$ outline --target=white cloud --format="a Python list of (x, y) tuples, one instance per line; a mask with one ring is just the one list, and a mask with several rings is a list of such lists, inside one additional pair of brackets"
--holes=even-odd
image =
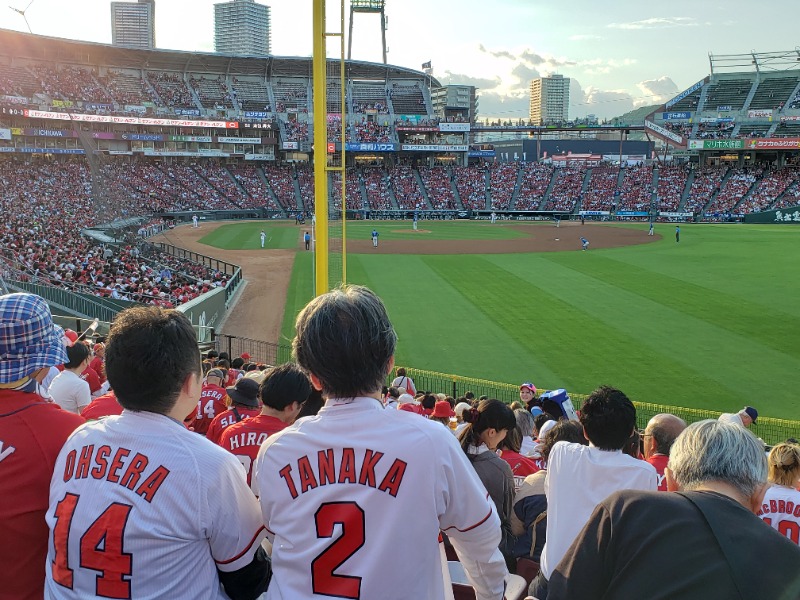
[(642, 81), (637, 84), (638, 89), (642, 92), (643, 96), (634, 102), (638, 105), (642, 105), (659, 104), (665, 102), (676, 95), (680, 90), (671, 78), (667, 76), (663, 76), (656, 79)]
[(602, 36), (593, 34), (577, 34), (567, 37), (571, 41), (593, 41), (606, 39)]
[(610, 23), (607, 27), (615, 29), (632, 30), (655, 29), (659, 29), (679, 27), (694, 27), (698, 26), (696, 19), (689, 17), (657, 17), (638, 21), (618, 23)]

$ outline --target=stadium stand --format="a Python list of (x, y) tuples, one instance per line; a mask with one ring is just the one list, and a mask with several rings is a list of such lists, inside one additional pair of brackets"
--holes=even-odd
[(687, 211), (696, 213), (701, 212), (718, 190), (728, 170), (728, 166), (721, 166), (717, 167), (711, 166), (700, 170), (696, 175), (691, 187), (685, 208)]
[(421, 89), (417, 83), (410, 84), (404, 83), (393, 83), (389, 91), (389, 95), (395, 114), (414, 115), (426, 115), (431, 113), (428, 109)]
[(643, 165), (625, 168), (624, 177), (621, 185), (617, 209), (619, 210), (638, 211), (650, 210), (652, 187), (652, 179), (653, 175), (651, 167)]
[(717, 196), (705, 212), (711, 214), (730, 213), (733, 209), (744, 197), (762, 173), (762, 169), (756, 168), (745, 167), (731, 169)]
[(148, 81), (156, 92), (163, 105), (172, 108), (187, 108), (194, 109), (198, 108), (194, 101), (191, 91), (184, 81), (182, 76), (176, 73), (147, 71), (146, 75)]
[(245, 191), (251, 200), (251, 205), (256, 206), (264, 206), (271, 210), (279, 210), (280, 208), (275, 202), (268, 190), (266, 180), (260, 175), (256, 166), (246, 164), (232, 165), (227, 168)]
[(679, 209), (681, 199), (688, 179), (688, 171), (685, 167), (675, 166), (664, 166), (659, 168), (657, 193), (658, 201), (658, 211), (675, 212)]
[(244, 111), (255, 111), (272, 112), (269, 97), (269, 92), (267, 86), (262, 79), (252, 79), (243, 76), (232, 78), (232, 90)]
[(407, 210), (422, 209), (428, 208), (413, 171), (411, 167), (399, 166), (393, 170), (390, 177), (391, 183), (394, 189), (394, 194), (398, 204), (399, 208)]
[(542, 202), (552, 179), (554, 171), (553, 167), (540, 163), (523, 163), (521, 166), (522, 174), (522, 178), (517, 200), (514, 208), (518, 210), (530, 210), (538, 208)]
[(446, 167), (420, 167), (419, 172), (426, 190), (433, 209), (437, 210), (444, 209), (452, 210), (458, 208), (451, 186), (451, 177)]
[(484, 169), (463, 167), (454, 167), (454, 173), (457, 189), (462, 202), (465, 208), (475, 210), (485, 210), (487, 207), (486, 192), (486, 178)]
[(356, 122), (352, 125), (353, 132), (352, 141), (359, 142), (365, 142), (384, 143), (392, 141), (391, 127), (388, 125), (381, 125), (374, 121), (364, 119)]
[(757, 89), (753, 98), (749, 105), (749, 109), (779, 109), (786, 103), (787, 99), (798, 84), (798, 77), (772, 77), (766, 78), (759, 82)]
[(212, 77), (205, 75), (201, 75), (198, 77), (193, 75), (189, 77), (189, 82), (199, 98), (201, 103), (204, 108), (219, 109), (230, 108), (234, 108), (233, 95), (227, 86), (223, 77)]
[(263, 170), (265, 177), (280, 203), (285, 209), (294, 210), (298, 208), (294, 185), (294, 177), (292, 171), (292, 167), (284, 166), (264, 165)]
[(747, 199), (738, 207), (737, 212), (742, 213), (751, 213), (764, 211), (770, 207), (792, 184), (796, 182), (799, 174), (797, 168), (785, 168), (779, 170), (767, 172), (756, 184), (753, 191)]
[(613, 204), (620, 172), (619, 167), (596, 167), (592, 169), (590, 177), (589, 184), (581, 205), (582, 210), (602, 211), (611, 210)]
[(97, 81), (90, 72), (79, 68), (64, 66), (57, 68), (45, 65), (35, 65), (31, 69), (38, 79), (44, 93), (54, 99), (67, 100), (77, 100), (96, 103), (109, 104), (114, 101), (111, 96)]
[(564, 212), (572, 212), (581, 193), (582, 186), (587, 168), (582, 165), (580, 166), (568, 166), (556, 170), (556, 177), (554, 185), (545, 205), (544, 210), (552, 210)]
[[(355, 168), (348, 168), (346, 171), (346, 185), (347, 209), (354, 210), (359, 210), (364, 209), (359, 182), (359, 176)], [(338, 172), (332, 172), (329, 187), (329, 194), (335, 208), (341, 209), (341, 174)]]
[(300, 196), (302, 200), (302, 207), (307, 211), (314, 211), (314, 180), (313, 169), (309, 166), (298, 166), (296, 169), (297, 180), (299, 187)]
[(495, 163), (490, 165), (490, 186), (491, 210), (507, 210), (510, 206), (515, 189), (518, 175), (518, 165), (515, 163)]
[(362, 172), (369, 208), (373, 210), (384, 210), (393, 208), (389, 188), (389, 177), (386, 171), (380, 168), (365, 168)]
[(706, 103), (706, 107), (711, 110), (719, 110), (718, 106), (729, 106), (733, 110), (740, 110), (744, 105), (748, 94), (754, 82), (753, 78), (737, 78), (735, 79), (723, 79), (708, 86)]
[(121, 70), (107, 69), (105, 77), (98, 77), (98, 79), (109, 91), (114, 101), (120, 105), (143, 105), (144, 102), (152, 102), (157, 101), (157, 98), (142, 78), (141, 73), (131, 72)]
[(293, 112), (308, 112), (308, 99), (309, 89), (307, 80), (301, 79), (290, 79), (279, 79), (273, 84), (276, 106), (276, 111), (280, 113)]
[(373, 111), (378, 114), (388, 114), (389, 111), (385, 84), (382, 82), (377, 83), (359, 82), (353, 82), (352, 87), (352, 112), (358, 114), (365, 113)]

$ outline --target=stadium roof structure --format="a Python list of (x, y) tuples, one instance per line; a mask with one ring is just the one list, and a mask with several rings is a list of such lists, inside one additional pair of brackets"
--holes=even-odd
[(709, 59), (711, 74), (743, 72), (757, 72), (784, 71), (796, 69), (800, 69), (800, 46), (793, 50), (776, 52), (753, 52), (742, 54), (720, 55), (709, 54)]
[[(31, 60), (93, 67), (100, 66), (181, 72), (195, 72), (224, 75), (229, 74), (274, 77), (312, 77), (312, 57), (252, 57), (235, 55), (156, 49), (152, 50), (138, 49), (24, 33), (0, 28), (0, 55)], [(440, 86), (439, 82), (421, 71), (394, 65), (353, 60), (347, 60), (347, 77), (351, 79), (376, 80), (399, 79), (411, 79), (429, 81), (436, 87)]]

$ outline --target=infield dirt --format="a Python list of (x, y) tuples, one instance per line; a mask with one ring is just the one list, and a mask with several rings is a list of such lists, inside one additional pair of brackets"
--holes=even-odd
[[(238, 265), (242, 268), (245, 284), (233, 308), (219, 327), (226, 334), (267, 341), (277, 341), (280, 335), (287, 291), (290, 283), (295, 252), (303, 252), (303, 226), (297, 226), (297, 249), (245, 250), (226, 250), (203, 244), (199, 240), (227, 222), (202, 223), (199, 228), (184, 225), (154, 237), (154, 241), (159, 241)], [(419, 239), (381, 241), (378, 248), (374, 248), (370, 240), (348, 240), (348, 252), (356, 254), (414, 254), (425, 255), (448, 254), (492, 254), (581, 251), (580, 237), (586, 237), (590, 243), (589, 251), (604, 248), (611, 248), (650, 243), (661, 239), (660, 235), (648, 236), (645, 229), (632, 229), (568, 222), (560, 226), (536, 224), (520, 224), (511, 227), (525, 233), (526, 237), (504, 240), (440, 240), (431, 237), (431, 232), (424, 230), (407, 232), (421, 235)]]

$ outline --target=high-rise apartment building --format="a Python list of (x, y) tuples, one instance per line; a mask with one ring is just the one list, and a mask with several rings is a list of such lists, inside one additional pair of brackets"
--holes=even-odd
[(111, 2), (112, 45), (136, 48), (151, 49), (155, 48), (155, 0), (138, 0), (138, 2)]
[(530, 84), (530, 109), (529, 116), (534, 125), (541, 125), (568, 121), (570, 78), (566, 78), (561, 75), (553, 75), (532, 80)]
[(478, 104), (475, 86), (461, 85), (447, 85), (431, 89), (431, 97), (434, 114), (442, 119), (457, 119), (472, 123), (476, 121), (478, 110)]
[(256, 3), (255, 0), (233, 0), (226, 2), (214, 4), (215, 25), (215, 51), (219, 53), (253, 56), (266, 56), (271, 54), (271, 23), (270, 10), (268, 6)]

